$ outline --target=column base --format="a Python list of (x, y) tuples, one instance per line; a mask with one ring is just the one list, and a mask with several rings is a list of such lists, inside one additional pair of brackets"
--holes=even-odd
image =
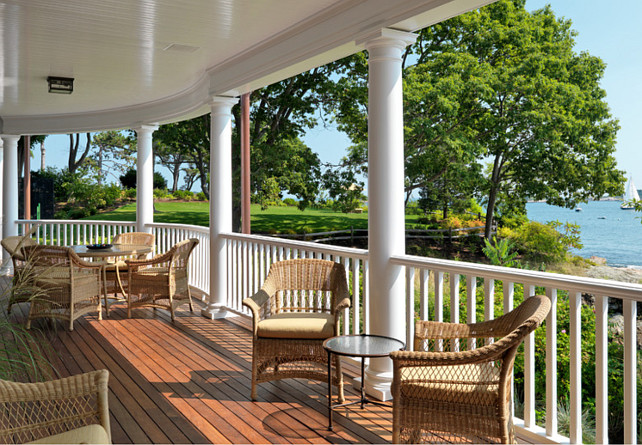
[(227, 318), (227, 309), (223, 305), (219, 304), (209, 304), (206, 308), (201, 310), (201, 315), (212, 320), (214, 319)]
[[(373, 398), (384, 402), (392, 400), (391, 385), (393, 376), (391, 372), (381, 373), (376, 373), (366, 369), (365, 374), (366, 374), (364, 390), (367, 395)], [(361, 377), (356, 377), (353, 384), (356, 391), (360, 391)]]

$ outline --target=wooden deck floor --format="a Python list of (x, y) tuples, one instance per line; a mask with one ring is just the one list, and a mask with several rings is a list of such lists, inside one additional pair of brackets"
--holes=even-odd
[[(354, 407), (339, 409), (334, 414), (334, 432), (327, 431), (327, 388), (325, 384), (303, 380), (287, 380), (259, 385), (257, 402), (250, 402), (251, 336), (248, 330), (233, 321), (204, 319), (196, 310), (192, 315), (186, 305), (180, 309), (174, 325), (164, 310), (141, 309), (134, 311), (133, 318), (127, 320), (123, 305), (114, 305), (109, 318), (99, 321), (94, 314), (75, 321), (73, 333), (66, 331), (60, 323), (55, 327), (48, 321), (36, 322), (34, 326), (44, 331), (58, 354), (56, 365), (62, 376), (104, 368), (110, 371), (110, 408), (113, 443), (382, 443), (391, 441), (391, 410), (368, 405), (364, 410)], [(28, 306), (24, 304), (11, 315), (17, 320), (24, 319)], [(348, 384), (346, 393), (348, 400), (357, 400), (357, 393)]]
[[(191, 314), (186, 305), (179, 309), (175, 324), (171, 323), (168, 312), (162, 310), (140, 309), (133, 311), (133, 318), (127, 319), (123, 304), (113, 305), (109, 318), (99, 321), (96, 315), (85, 316), (74, 323), (74, 331), (68, 332), (61, 323), (44, 320), (35, 322), (34, 327), (40, 329), (56, 351), (55, 365), (62, 376), (104, 368), (110, 371), (109, 390), (112, 437), (113, 443), (385, 443), (391, 441), (391, 409), (369, 405), (363, 411), (356, 406), (336, 410), (334, 416), (334, 432), (327, 431), (327, 387), (324, 383), (295, 379), (259, 384), (258, 402), (250, 402), (251, 348), (251, 335), (245, 324), (229, 320), (209, 320), (200, 316), (200, 306)], [(347, 372), (346, 395), (348, 401), (359, 399), (351, 384), (357, 367), (343, 366)], [(11, 317), (18, 322), (25, 319), (28, 305), (21, 304), (13, 310)]]

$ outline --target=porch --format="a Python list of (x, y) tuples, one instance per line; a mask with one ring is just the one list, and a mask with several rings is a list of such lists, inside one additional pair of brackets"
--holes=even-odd
[[(337, 414), (342, 429), (335, 435), (326, 433), (326, 396), (324, 384), (290, 381), (260, 385), (258, 404), (249, 403), (251, 348), (248, 316), (240, 301), (258, 290), (274, 260), (294, 258), (328, 258), (345, 266), (353, 304), (344, 314), (341, 332), (345, 334), (370, 333), (372, 294), (368, 281), (370, 260), (368, 251), (258, 236), (225, 233), (225, 300), (220, 312), (228, 317), (212, 320), (182, 311), (174, 328), (163, 311), (140, 311), (129, 321), (120, 307), (111, 318), (98, 322), (94, 316), (85, 317), (73, 333), (56, 332), (62, 351), (74, 357), (64, 361), (66, 372), (75, 373), (101, 367), (113, 370), (115, 405), (111, 407), (120, 430), (131, 422), (123, 413), (140, 411), (140, 400), (147, 399), (146, 413), (172, 413), (170, 419), (188, 417), (200, 434), (222, 435), (206, 437), (207, 441), (329, 441), (378, 442), (391, 440), (390, 412), (376, 409)], [(407, 345), (412, 345), (414, 320), (418, 318), (441, 321), (470, 322), (492, 319), (509, 310), (529, 295), (546, 294), (554, 304), (545, 324), (544, 351), (537, 352), (533, 334), (524, 341), (523, 382), (517, 389), (524, 408), (515, 414), (515, 424), (521, 441), (538, 443), (582, 443), (582, 423), (583, 355), (594, 352), (582, 350), (581, 337), (588, 330), (581, 310), (583, 295), (594, 296), (595, 372), (596, 441), (608, 442), (609, 415), (609, 363), (623, 362), (624, 427), (633, 431), (637, 428), (636, 389), (637, 368), (636, 349), (636, 301), (642, 301), (642, 285), (406, 255), (393, 257), (393, 262), (404, 271), (404, 298), (395, 300), (396, 307), (404, 313), (403, 333)], [(157, 252), (164, 252), (174, 243), (191, 236), (202, 239), (190, 261), (190, 285), (200, 298), (203, 315), (208, 316), (210, 258), (208, 228), (185, 225), (150, 224), (147, 228), (155, 234)], [(135, 230), (134, 222), (67, 221), (42, 221), (36, 236), (40, 244), (88, 244), (113, 237), (116, 233)], [(623, 355), (608, 353), (609, 301), (623, 304)], [(155, 415), (137, 426), (132, 424), (114, 435), (130, 441), (165, 441), (135, 435), (173, 423), (155, 421)], [(558, 398), (569, 399), (570, 437), (564, 437), (558, 424)], [(558, 345), (568, 351), (568, 363), (558, 363)], [(559, 379), (568, 379), (569, 393), (558, 394)], [(568, 328), (559, 326), (560, 315), (568, 311)], [(536, 422), (536, 409), (544, 411), (544, 423)], [(348, 381), (357, 375), (357, 369), (348, 367)], [(299, 422), (301, 408), (306, 412), (306, 423)], [(18, 221), (22, 233), (28, 221)], [(543, 368), (535, 366), (536, 359), (546, 363)], [(561, 332), (569, 337), (563, 341), (558, 339)], [(350, 389), (348, 397), (357, 397)]]
[[(53, 361), (62, 377), (98, 369), (109, 369), (109, 403), (113, 443), (388, 443), (392, 437), (392, 417), (390, 409), (370, 405), (364, 410), (354, 407), (339, 409), (334, 414), (334, 431), (327, 431), (327, 387), (323, 383), (295, 379), (259, 384), (257, 403), (250, 400), (251, 353), (251, 334), (243, 318), (208, 320), (184, 306), (178, 310), (176, 321), (173, 325), (166, 310), (136, 309), (132, 319), (127, 319), (124, 305), (114, 305), (109, 318), (99, 321), (94, 314), (78, 319), (73, 332), (68, 332), (59, 323), (55, 328), (45, 320), (35, 324), (56, 353)], [(357, 391), (350, 385), (359, 370), (348, 364), (344, 369), (347, 378), (346, 395), (347, 400), (358, 400)], [(19, 321), (26, 317), (28, 305), (21, 304), (14, 307), (14, 320)], [(527, 438), (519, 437), (519, 443), (527, 443)]]

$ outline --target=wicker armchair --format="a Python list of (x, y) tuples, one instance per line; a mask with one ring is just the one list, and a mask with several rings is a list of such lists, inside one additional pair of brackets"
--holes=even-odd
[(35, 245), (38, 243), (28, 235), (24, 236), (10, 236), (3, 239), (0, 242), (2, 246), (10, 255), (13, 265), (13, 272), (12, 287), (8, 302), (7, 313), (10, 313), (13, 304), (29, 301), (32, 293), (17, 291), (15, 289), (17, 284), (23, 282), (21, 275), (24, 271), (27, 264), (27, 260), (21, 247)]
[[(124, 259), (118, 261), (105, 266), (105, 310), (106, 316), (109, 316), (109, 299), (113, 299), (122, 302), (127, 301), (125, 288), (127, 288), (128, 269)], [(141, 245), (154, 247), (155, 237), (152, 233), (138, 232), (119, 233), (113, 238), (112, 243), (115, 244)], [(144, 259), (148, 256), (145, 254), (139, 256), (135, 259)]]
[(26, 327), (30, 328), (32, 320), (39, 318), (52, 318), (64, 320), (69, 322), (69, 330), (72, 331), (74, 320), (90, 312), (98, 312), (98, 318), (102, 320), (101, 299), (102, 293), (103, 263), (92, 263), (84, 261), (69, 247), (37, 245), (23, 247), (24, 256), (29, 259), (31, 271), (33, 275), (33, 285), (38, 288), (40, 296), (32, 299)]
[(108, 407), (108, 380), (109, 374), (107, 370), (100, 370), (43, 383), (17, 383), (0, 380), (0, 443), (111, 443), (110, 421)]
[(182, 304), (189, 303), (190, 311), (194, 311), (189, 286), (188, 263), (190, 255), (199, 242), (195, 237), (178, 243), (167, 252), (150, 259), (140, 260), (126, 260), (127, 268), (127, 289), (128, 317), (131, 317), (131, 310), (138, 307), (164, 308), (170, 311), (172, 321), (175, 321), (175, 309)]
[(497, 319), (475, 324), (460, 324), (420, 321), (416, 323), (414, 351), (395, 351), (390, 354), (394, 364), (393, 386), (393, 443), (437, 443), (452, 442), (485, 443), (490, 442), (511, 443), (515, 440), (510, 409), (511, 397), (511, 379), (515, 355), (525, 336), (538, 327), (550, 310), (550, 300), (544, 296), (534, 296), (525, 300), (519, 307)]
[[(253, 323), (252, 387), (251, 392), (252, 401), (257, 399), (256, 384), (284, 378), (304, 378), (327, 382), (327, 353), (322, 346), (325, 339), (338, 335), (339, 321), (344, 309), (351, 307), (345, 271), (340, 264), (330, 261), (311, 259), (295, 259), (272, 263), (267, 277), (260, 290), (252, 297), (244, 299), (243, 304), (252, 311)], [(335, 374), (332, 380), (337, 387), (340, 402), (344, 402), (343, 379), (339, 355), (335, 355)]]

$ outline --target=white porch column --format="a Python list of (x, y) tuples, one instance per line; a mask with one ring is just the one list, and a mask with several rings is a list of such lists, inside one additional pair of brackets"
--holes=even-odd
[(143, 125), (133, 129), (137, 135), (137, 183), (136, 230), (140, 232), (151, 232), (151, 228), (145, 226), (153, 222), (153, 163), (152, 134), (159, 127), (155, 125)]
[(3, 147), (3, 167), (2, 210), (2, 237), (14, 236), (18, 234), (17, 227), (15, 222), (18, 218), (18, 162), (17, 149), (20, 135), (2, 135)]
[[(368, 171), (369, 277), (370, 301), (367, 309), (370, 319), (370, 333), (405, 340), (405, 282), (402, 268), (391, 264), (391, 256), (405, 254), (404, 166), (403, 101), (402, 74), (402, 56), (406, 46), (414, 42), (417, 35), (387, 29), (383, 29), (364, 41), (369, 54), (368, 157)], [(392, 361), (388, 358), (372, 359), (367, 369), (365, 386), (368, 393), (382, 400), (391, 399), (390, 387), (392, 380)]]
[(225, 317), (226, 313), (225, 307), (227, 294), (227, 265), (226, 244), (221, 235), (232, 231), (232, 107), (238, 102), (238, 98), (224, 97), (214, 97), (211, 102), (210, 155), (210, 300), (207, 308), (202, 310), (202, 315), (212, 319)]

